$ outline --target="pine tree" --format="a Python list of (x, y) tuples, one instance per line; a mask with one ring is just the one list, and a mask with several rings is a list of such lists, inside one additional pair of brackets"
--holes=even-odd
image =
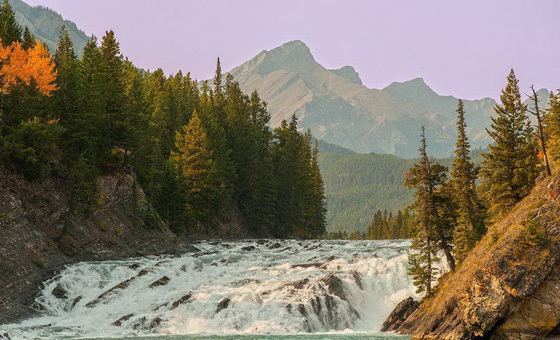
[[(231, 120), (232, 123), (236, 121), (235, 128), (231, 133), (236, 135), (233, 139), (234, 147), (233, 159), (237, 162), (236, 167), (241, 167), (242, 171), (238, 171), (237, 183), (242, 187), (237, 190), (240, 207), (251, 231), (257, 235), (269, 235), (274, 225), (274, 206), (275, 202), (274, 183), (274, 177), (270, 147), (272, 139), (272, 134), (268, 125), (270, 117), (265, 104), (261, 100), (257, 93), (253, 92), (247, 103), (243, 104), (245, 112), (242, 120), (236, 119)], [(244, 152), (240, 152), (239, 148), (243, 148)]]
[(502, 104), (495, 107), (496, 117), (492, 117), (491, 129), (486, 129), (494, 141), (489, 147), (490, 151), (484, 154), (484, 159), (481, 172), (483, 178), (482, 187), (483, 196), (489, 202), (491, 213), (498, 214), (505, 212), (529, 193), (539, 172), (538, 147), (530, 122), (526, 114), (527, 108), (522, 102), (517, 79), (513, 70), (510, 71), (506, 88), (502, 91), (501, 100)]
[(303, 226), (305, 221), (304, 202), (306, 197), (304, 194), (304, 185), (302, 181), (305, 177), (301, 174), (305, 172), (302, 154), (304, 152), (305, 142), (303, 135), (297, 131), (297, 119), (294, 114), (289, 124), (284, 119), (281, 123), (279, 127), (274, 130), (274, 136), (275, 142), (272, 149), (273, 161), (275, 172), (276, 181), (275, 185), (276, 199), (275, 226), (273, 232), (274, 237), (288, 237), (293, 235)]
[(312, 153), (311, 166), (311, 200), (307, 203), (311, 208), (311, 237), (318, 238), (326, 234), (326, 199), (324, 185), (318, 163), (318, 142), (316, 139), (315, 142)]
[(106, 136), (100, 132), (107, 130), (105, 116), (106, 101), (103, 91), (104, 82), (102, 57), (98, 47), (96, 37), (92, 36), (85, 46), (82, 59), (80, 61), (78, 71), (78, 113), (73, 117), (81, 127), (80, 132), (84, 136), (78, 140), (83, 144), (80, 149), (85, 150), (87, 157), (91, 159), (93, 164), (98, 165), (106, 160), (112, 151), (109, 144), (106, 140)]
[[(234, 161), (232, 159), (231, 141), (228, 131), (228, 123), (224, 109), (225, 105), (225, 99), (221, 87), (214, 92), (210, 89), (205, 81), (201, 87), (202, 91), (200, 98), (200, 109), (199, 116), (207, 131), (209, 142), (209, 146), (212, 151), (220, 180), (222, 184), (221, 191), (224, 206), (230, 205), (234, 191), (234, 187), (235, 179), (237, 174)], [(216, 97), (216, 92), (222, 93)], [(219, 69), (215, 74), (220, 74)]]
[(123, 113), (124, 99), (123, 64), (124, 65), (123, 57), (120, 52), (120, 47), (115, 37), (114, 32), (111, 30), (106, 32), (99, 49), (102, 57), (103, 75), (105, 83), (103, 89), (103, 93), (106, 99), (106, 107), (105, 111), (110, 115), (115, 117), (111, 119), (116, 120), (120, 119), (119, 115)]
[[(100, 132), (103, 141), (110, 150), (117, 148), (123, 152), (123, 160), (120, 161), (121, 168), (126, 162), (131, 142), (127, 139), (133, 134), (130, 130), (135, 128), (130, 124), (130, 120), (124, 112), (126, 98), (124, 84), (124, 73), (123, 71), (124, 63), (119, 44), (116, 40), (114, 32), (111, 30), (106, 32), (99, 49), (102, 63), (101, 73), (103, 81), (102, 92), (105, 99), (105, 106), (103, 114), (103, 128)], [(119, 161), (115, 157), (107, 158), (108, 163), (113, 163)]]
[(3, 47), (8, 46), (17, 41), (21, 43), (22, 36), (22, 32), (21, 28), (17, 23), (15, 18), (15, 14), (9, 0), (3, 0), (3, 4), (0, 8), (0, 38), (2, 39), (2, 43)]
[(485, 229), (482, 209), (475, 188), (475, 183), (477, 176), (477, 170), (474, 164), (471, 160), (470, 151), (470, 144), (466, 135), (466, 128), (465, 115), (463, 105), (463, 101), (459, 100), (457, 112), (458, 116), (457, 125), (457, 130), (458, 134), (451, 174), (451, 184), (453, 191), (452, 195), (456, 207), (457, 215), (457, 223), (454, 234), (454, 255), (458, 263), (462, 262), (470, 250), (474, 247), (475, 243), (483, 236)]
[(63, 125), (67, 119), (72, 119), (74, 115), (78, 112), (78, 97), (79, 75), (79, 62), (76, 55), (68, 32), (65, 26), (61, 27), (57, 49), (54, 58), (55, 65), (58, 72), (58, 76), (57, 80), (58, 88), (53, 97), (53, 110), (59, 112)]
[(560, 159), (560, 89), (557, 94), (552, 93), (550, 94), (549, 107), (547, 110), (545, 118), (545, 131), (549, 138), (548, 143), (549, 148), (552, 159), (558, 162)]
[(184, 126), (182, 130), (176, 133), (176, 149), (178, 150), (171, 153), (171, 158), (179, 168), (184, 179), (187, 190), (187, 211), (189, 216), (195, 221), (204, 221), (214, 216), (222, 207), (223, 202), (220, 193), (221, 185), (218, 170), (215, 162), (213, 153), (210, 147), (209, 137), (205, 128), (196, 111), (195, 110), (188, 125)]
[(443, 251), (451, 270), (455, 270), (455, 262), (451, 253), (450, 238), (450, 230), (446, 230), (444, 220), (440, 216), (441, 199), (438, 195), (438, 189), (443, 186), (445, 182), (447, 169), (439, 164), (431, 162), (426, 151), (426, 141), (424, 127), (422, 126), (420, 154), (420, 159), (408, 173), (404, 184), (415, 191), (415, 201), (411, 208), (416, 212), (415, 227), (411, 249), (409, 253), (409, 260), (411, 267), (411, 274), (419, 291), (425, 291), (428, 297), (432, 294), (432, 285), (434, 270), (435, 255), (439, 249)]
[(135, 153), (138, 153), (143, 146), (142, 142), (146, 135), (147, 118), (145, 114), (145, 103), (143, 83), (144, 72), (137, 69), (127, 58), (123, 65), (123, 79), (125, 103), (123, 108), (124, 114), (123, 118), (116, 127), (117, 133), (121, 136), (120, 145), (123, 149), (123, 160), (121, 167), (127, 166), (129, 161)]
[(22, 47), (27, 50), (28, 49), (34, 47), (36, 43), (36, 39), (32, 33), (30, 31), (26, 25), (23, 35), (22, 43)]

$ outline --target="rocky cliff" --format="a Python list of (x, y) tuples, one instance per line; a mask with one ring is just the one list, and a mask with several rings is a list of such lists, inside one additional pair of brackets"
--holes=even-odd
[(454, 340), (473, 339), (518, 340), (541, 339), (557, 334), (560, 319), (560, 177), (549, 177), (540, 181), (528, 197), (512, 209), (510, 213), (490, 228), (488, 233), (454, 274), (449, 274), (442, 279), (433, 298), (425, 300), (396, 330), (401, 333), (412, 334), (414, 339)]
[(102, 260), (160, 253), (171, 253), (188, 251), (189, 246), (181, 244), (178, 239), (159, 219), (149, 216), (150, 209), (143, 191), (133, 184), (133, 176), (125, 174), (106, 175), (99, 178), (100, 201), (91, 215), (87, 218), (69, 214), (69, 197), (65, 188), (64, 179), (51, 175), (42, 180), (30, 182), (16, 174), (0, 167), (0, 323), (13, 322), (33, 313), (31, 304), (41, 282), (50, 277), (58, 270), (67, 264), (83, 260)]

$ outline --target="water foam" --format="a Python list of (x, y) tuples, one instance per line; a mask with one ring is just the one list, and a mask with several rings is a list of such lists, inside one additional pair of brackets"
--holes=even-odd
[(250, 240), (237, 242), (204, 241), (196, 245), (200, 251), (179, 256), (148, 257), (121, 261), (83, 262), (68, 267), (47, 283), (35, 302), (43, 311), (42, 315), (19, 324), (0, 326), (0, 333), (7, 332), (14, 339), (115, 336), (158, 334), (289, 334), (337, 331), (377, 331), (382, 321), (399, 301), (413, 294), (414, 288), (406, 274), (408, 241), (303, 241)]

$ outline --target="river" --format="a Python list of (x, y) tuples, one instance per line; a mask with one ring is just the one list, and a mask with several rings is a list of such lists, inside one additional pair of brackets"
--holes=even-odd
[(46, 282), (34, 305), (42, 311), (39, 316), (14, 325), (0, 325), (0, 338), (27, 339), (121, 338), (139, 336), (149, 336), (145, 339), (301, 339), (386, 339), (403, 337), (379, 334), (380, 325), (395, 305), (405, 297), (413, 295), (415, 290), (406, 274), (408, 241), (344, 241), (249, 240), (233, 242), (206, 241), (195, 244), (197, 251), (179, 256), (154, 256), (117, 261), (83, 262), (66, 267), (57, 276)]

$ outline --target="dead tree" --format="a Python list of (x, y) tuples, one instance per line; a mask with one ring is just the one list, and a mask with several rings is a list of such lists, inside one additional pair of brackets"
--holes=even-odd
[(540, 141), (541, 148), (543, 155), (547, 176), (551, 176), (551, 171), (548, 159), (545, 136), (543, 131), (542, 118), (538, 103), (539, 102), (538, 97), (533, 85), (532, 84), (531, 88), (533, 95), (528, 97), (534, 102), (534, 110), (527, 110), (532, 114), (536, 116), (537, 120), (537, 124), (538, 129), (537, 133)]

